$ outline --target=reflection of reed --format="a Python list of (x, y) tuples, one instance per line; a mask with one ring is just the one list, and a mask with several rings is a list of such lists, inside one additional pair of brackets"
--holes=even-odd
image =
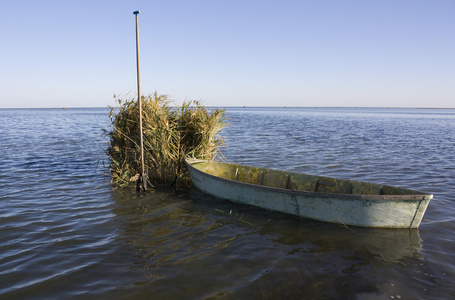
[(228, 246), (230, 241), (234, 238), (217, 237), (213, 235), (219, 225), (210, 220), (205, 220), (201, 215), (197, 216), (193, 216), (183, 215), (183, 210), (181, 220), (176, 220), (169, 214), (169, 219), (165, 219), (155, 223), (153, 227), (146, 230), (141, 233), (141, 238), (135, 238), (130, 240), (130, 244), (134, 246), (136, 257), (144, 263), (144, 268), (148, 279), (161, 278), (159, 270), (167, 265), (181, 264), (186, 263), (204, 256), (211, 255)]
[(235, 240), (241, 236), (235, 229), (231, 230), (226, 222), (221, 222), (212, 216), (194, 210), (191, 202), (169, 191), (162, 191), (139, 198), (131, 198), (131, 195), (117, 195), (119, 202), (124, 202), (122, 207), (118, 206), (115, 211), (117, 215), (126, 218), (126, 226), (121, 239), (133, 247), (132, 251), (139, 263), (143, 268), (147, 279), (158, 279), (167, 277), (165, 267), (187, 263), (191, 261), (215, 254), (227, 247)]

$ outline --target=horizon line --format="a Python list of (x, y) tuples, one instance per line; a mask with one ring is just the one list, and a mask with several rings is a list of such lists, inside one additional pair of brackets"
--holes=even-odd
[[(268, 106), (254, 105), (236, 105), (228, 106), (206, 105), (202, 106), (209, 107), (232, 108), (371, 108), (394, 109), (455, 109), (455, 107), (421, 107), (399, 106), (291, 106), (283, 105), (279, 106), (275, 105)], [(101, 108), (115, 108), (120, 106), (82, 106), (80, 107), (76, 106), (72, 106), (64, 107), (66, 106), (54, 107), (0, 107), (0, 109), (64, 109), (85, 109), (94, 108), (92, 109)], [(177, 107), (177, 104), (172, 106)]]

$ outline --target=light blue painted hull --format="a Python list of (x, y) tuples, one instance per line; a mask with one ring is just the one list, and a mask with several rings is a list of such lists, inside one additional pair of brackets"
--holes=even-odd
[[(217, 162), (187, 159), (188, 171), (195, 186), (202, 191), (213, 196), (239, 203), (251, 205), (271, 210), (313, 219), (353, 226), (388, 228), (418, 228), (428, 205), (433, 195), (405, 189), (360, 182), (307, 175)], [(320, 192), (316, 190), (335, 189), (345, 190), (352, 193), (342, 193)], [(308, 181), (315, 181), (312, 185), (315, 191), (308, 191), (296, 189), (300, 186), (310, 186)], [(398, 193), (389, 195), (373, 194), (371, 190), (392, 191)], [(353, 193), (357, 191), (365, 191), (365, 195)]]

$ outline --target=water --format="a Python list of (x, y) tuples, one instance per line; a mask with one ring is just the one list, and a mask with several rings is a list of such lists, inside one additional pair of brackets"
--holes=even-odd
[(454, 152), (455, 110), (407, 109), (312, 108), (229, 108), (227, 112), (230, 124), (223, 132), (226, 143), (223, 153), (229, 161), (292, 171), (395, 185), (435, 193), (419, 230), (389, 230), (346, 227), (304, 219), (215, 199), (196, 190), (182, 192), (166, 189), (139, 195), (132, 189), (113, 190), (103, 168), (107, 143), (101, 129), (109, 129), (108, 109), (40, 109), (0, 110), (0, 299), (234, 299), (450, 299), (455, 297), (455, 256), (454, 252), (455, 224), (455, 156)]

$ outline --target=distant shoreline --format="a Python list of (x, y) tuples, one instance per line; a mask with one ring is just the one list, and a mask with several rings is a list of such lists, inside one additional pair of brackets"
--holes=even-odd
[[(455, 107), (380, 107), (358, 106), (205, 106), (211, 108), (250, 108), (254, 109), (261, 108), (307, 108), (315, 109), (313, 108), (324, 109), (433, 109), (437, 110), (450, 109), (455, 109)], [(108, 109), (112, 106), (100, 106), (101, 107), (12, 107), (0, 108), (0, 110), (7, 110), (30, 109), (60, 109), (64, 110), (69, 109)], [(118, 107), (113, 105), (112, 108)]]

